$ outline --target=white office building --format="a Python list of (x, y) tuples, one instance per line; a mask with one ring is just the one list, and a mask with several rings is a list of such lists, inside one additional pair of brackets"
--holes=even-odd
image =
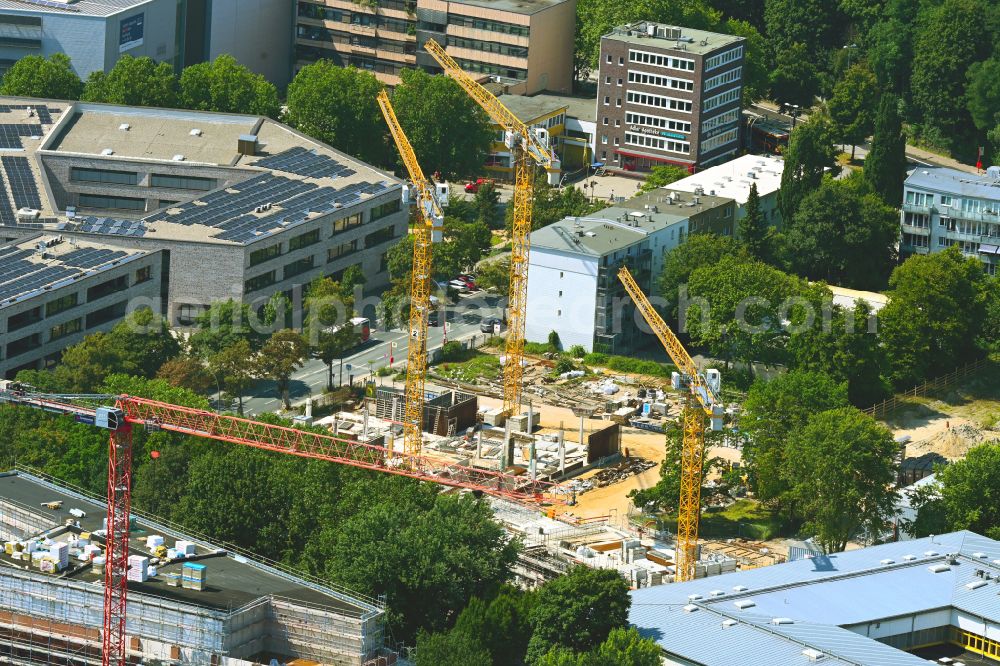
[(686, 192), (693, 194), (726, 197), (736, 201), (736, 221), (745, 216), (745, 208), (752, 185), (756, 184), (761, 210), (767, 223), (775, 227), (781, 223), (781, 216), (778, 207), (778, 197), (784, 165), (783, 158), (748, 154), (716, 166), (704, 170), (669, 185), (668, 189)]

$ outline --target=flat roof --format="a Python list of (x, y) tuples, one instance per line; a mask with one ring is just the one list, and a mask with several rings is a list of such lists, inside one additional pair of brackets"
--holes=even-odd
[(948, 609), (964, 612), (983, 622), (1000, 622), (1000, 609), (995, 584), (980, 586), (986, 572), (993, 578), (1000, 576), (1000, 542), (966, 531), (826, 555), (686, 582), (634, 590), (629, 620), (645, 636), (654, 637), (666, 652), (709, 666), (729, 666), (737, 653), (742, 666), (808, 663), (802, 652), (804, 646), (823, 652), (831, 663), (876, 666), (918, 666), (926, 661), (846, 628)]
[(46, 234), (37, 234), (19, 241), (0, 245), (0, 309), (58, 288), (71, 285), (85, 277), (93, 276), (153, 253), (145, 250), (124, 250), (93, 242), (77, 240), (67, 240)]
[(62, 6), (50, 1), (43, 4), (34, 0), (0, 0), (0, 10), (8, 10), (29, 15), (37, 13), (47, 13), (71, 16), (75, 14), (94, 17), (109, 17), (132, 8), (149, 3), (152, 0), (78, 0), (74, 2), (67, 2)]
[(624, 208), (644, 211), (651, 207), (660, 213), (687, 217), (707, 209), (711, 209), (733, 203), (734, 199), (725, 196), (705, 195), (699, 195), (696, 203), (694, 194), (680, 190), (672, 190), (670, 185), (647, 192), (639, 194), (619, 205)]
[[(652, 22), (645, 21), (616, 27), (601, 39), (610, 39), (636, 45), (643, 44), (667, 50), (685, 52), (697, 55), (703, 55), (744, 41), (744, 37)], [(658, 36), (650, 36), (647, 31), (652, 25)], [(678, 30), (681, 47), (678, 48), (678, 36), (664, 37), (663, 34), (676, 35)]]
[[(17, 123), (31, 125), (30, 131), (13, 127), (7, 131), (8, 140), (23, 143), (27, 162), (10, 166), (24, 173), (42, 213), (37, 226), (49, 231), (140, 237), (155, 233), (165, 240), (233, 244), (247, 244), (343, 208), (346, 216), (352, 208), (371, 198), (399, 188), (400, 181), (389, 174), (270, 119), (261, 116), (136, 107), (92, 103), (0, 98), (0, 131), (5, 109)], [(192, 190), (171, 192), (171, 198), (179, 201), (168, 208), (132, 216), (125, 210), (111, 217), (78, 211), (71, 219), (53, 208), (38, 166), (49, 155), (80, 156), (103, 163), (97, 168), (134, 171), (136, 162), (145, 163), (154, 174), (159, 163), (170, 176), (182, 165), (185, 177), (214, 179), (219, 186), (209, 191)], [(258, 137), (256, 154), (248, 157), (238, 150), (240, 140), (250, 135)], [(14, 211), (21, 206), (16, 197), (6, 216), (0, 197), (0, 224), (17, 224)], [(41, 134), (40, 140), (30, 138), (29, 134)], [(35, 116), (28, 116), (28, 107), (33, 107)], [(6, 170), (8, 158), (5, 154), (2, 164)]]
[[(183, 560), (158, 568), (158, 575), (143, 583), (129, 580), (128, 585), (130, 591), (184, 602), (216, 610), (236, 608), (266, 595), (273, 595), (359, 616), (382, 611), (374, 605), (343, 593), (270, 568), (243, 556), (233, 554), (200, 539), (158, 526), (140, 518), (131, 533), (130, 554), (150, 556), (144, 545), (145, 536), (160, 535), (165, 537), (165, 545), (171, 547), (177, 538), (195, 542), (198, 562), (206, 567), (206, 588), (201, 591), (167, 585), (164, 573), (181, 573)], [(87, 514), (79, 520), (81, 530), (93, 532), (101, 529), (106, 512), (104, 503), (92, 500), (21, 471), (0, 473), (0, 502), (5, 501), (61, 525), (71, 517), (69, 509), (78, 508)], [(67, 576), (71, 580), (89, 582), (100, 580), (102, 576), (92, 573), (89, 566)], [(0, 566), (20, 566), (18, 562), (0, 553)], [(61, 500), (62, 507), (54, 512), (41, 504)]]
[[(56, 214), (44, 190), (37, 162), (36, 153), (42, 146), (46, 137), (63, 116), (69, 102), (0, 97), (0, 225), (7, 225), (16, 222), (16, 211), (21, 208), (30, 208), (38, 211), (42, 220), (48, 220)], [(2, 187), (3, 182), (11, 187)]]
[(572, 0), (449, 0), (449, 5), (466, 5), (500, 11), (529, 15), (570, 1)]
[(696, 189), (701, 189), (707, 195), (713, 195), (733, 199), (741, 206), (747, 202), (752, 184), (756, 184), (759, 196), (763, 196), (779, 191), (784, 162), (782, 158), (747, 154), (719, 165), (708, 168), (669, 185), (665, 189), (694, 193)]
[(905, 182), (906, 187), (915, 187), (953, 194), (957, 196), (982, 198), (996, 201), (1000, 200), (1000, 178), (985, 174), (979, 175), (945, 167), (919, 166), (910, 172)]
[(598, 257), (629, 247), (647, 238), (650, 234), (683, 222), (689, 219), (689, 215), (678, 212), (666, 211), (653, 212), (614, 205), (583, 218), (566, 218), (531, 233), (531, 248), (544, 248)]
[(499, 101), (512, 112), (523, 122), (530, 125), (534, 120), (553, 114), (567, 106), (563, 101), (545, 95), (527, 96), (504, 94), (499, 97)]

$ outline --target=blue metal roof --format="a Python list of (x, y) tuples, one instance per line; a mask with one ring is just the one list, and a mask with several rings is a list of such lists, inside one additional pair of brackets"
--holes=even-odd
[(905, 182), (906, 188), (911, 189), (918, 188), (963, 197), (970, 197), (994, 200), (1000, 200), (1000, 182), (997, 178), (960, 171), (945, 167), (921, 166), (911, 171)]
[[(864, 666), (916, 666), (927, 662), (848, 629), (892, 618), (953, 608), (992, 622), (1000, 622), (1000, 542), (965, 531), (927, 538), (888, 544), (686, 582), (634, 590), (629, 620), (643, 635), (654, 637), (667, 652), (707, 666), (731, 664), (738, 653), (741, 666), (809, 663), (801, 651), (808, 646), (824, 652), (826, 663), (860, 664)], [(984, 573), (992, 579), (988, 584), (971, 590), (968, 583), (985, 580)], [(772, 624), (774, 618), (787, 618), (792, 623)], [(948, 569), (934, 573), (930, 567), (947, 565)], [(743, 609), (734, 602), (753, 602)]]

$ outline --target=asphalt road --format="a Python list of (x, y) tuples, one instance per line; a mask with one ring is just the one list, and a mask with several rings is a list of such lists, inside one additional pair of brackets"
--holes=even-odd
[[(348, 384), (352, 377), (356, 381), (370, 377), (372, 373), (388, 365), (392, 358), (394, 368), (405, 365), (407, 350), (407, 331), (398, 329), (385, 331), (373, 329), (370, 340), (343, 359), (343, 377), (340, 376), (340, 362), (334, 362), (334, 385)], [(436, 350), (444, 344), (446, 335), (448, 341), (469, 339), (473, 336), (486, 336), (480, 330), (481, 320), (486, 317), (501, 317), (502, 313), (496, 297), (479, 293), (460, 297), (457, 303), (447, 307), (445, 314), (446, 328), (432, 325), (428, 332), (428, 350)], [(311, 359), (292, 375), (290, 397), (293, 404), (304, 401), (308, 396), (322, 394), (327, 388), (328, 367), (319, 359)], [(251, 394), (244, 396), (244, 412), (249, 415), (277, 411), (281, 408), (280, 397), (273, 382), (261, 381), (254, 386)]]

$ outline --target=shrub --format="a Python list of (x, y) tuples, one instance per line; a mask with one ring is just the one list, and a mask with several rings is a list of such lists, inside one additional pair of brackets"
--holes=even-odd
[(592, 353), (584, 356), (583, 361), (584, 365), (599, 366), (618, 372), (664, 377), (670, 377), (671, 372), (675, 370), (674, 366), (653, 361), (621, 356), (616, 356), (599, 353)]
[(577, 344), (570, 347), (569, 354), (574, 358), (580, 359), (584, 358), (587, 354), (585, 348), (581, 345)]
[(559, 335), (555, 330), (549, 332), (548, 339), (548, 344), (552, 351), (559, 351), (561, 348), (561, 343)]
[(554, 371), (556, 374), (560, 374), (564, 373), (569, 372), (575, 369), (575, 364), (568, 358), (563, 357), (558, 360), (555, 366)]
[(441, 353), (441, 361), (460, 361), (464, 354), (464, 348), (460, 342), (454, 341), (450, 341), (443, 345)]

